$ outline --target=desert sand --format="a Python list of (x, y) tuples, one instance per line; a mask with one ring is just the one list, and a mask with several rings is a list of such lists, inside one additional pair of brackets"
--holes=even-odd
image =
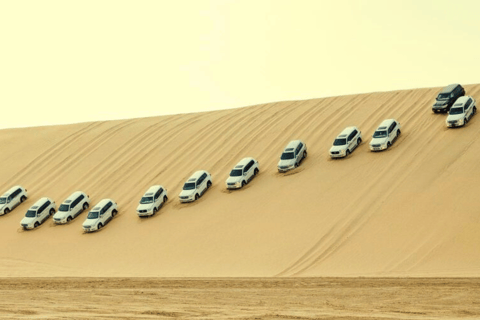
[[(432, 113), (430, 108), (440, 87), (265, 104), (243, 108), (202, 113), (56, 126), (0, 130), (0, 193), (19, 183), (28, 189), (29, 199), (10, 213), (0, 217), (0, 277), (232, 277), (309, 276), (358, 277), (476, 277), (480, 275), (480, 121), (477, 115), (464, 128), (447, 129), (444, 122), (446, 116)], [(59, 204), (75, 190), (86, 191), (94, 204), (104, 198), (113, 198), (119, 205), (119, 215), (98, 233), (84, 234), (81, 227), (86, 212), (68, 225), (57, 226), (50, 220), (36, 230), (23, 232), (19, 224), (29, 206), (43, 196), (52, 197)], [(390, 150), (379, 153), (368, 151), (368, 141), (378, 124), (385, 118), (396, 118), (402, 124), (402, 135)], [(177, 196), (186, 178), (200, 168), (212, 173), (214, 185), (197, 203), (179, 204)], [(328, 151), (335, 136), (347, 125), (356, 125), (361, 129), (365, 142), (346, 159), (330, 160)], [(260, 163), (260, 174), (242, 190), (230, 192), (225, 190), (224, 182), (233, 166), (245, 156), (255, 157)], [(163, 184), (168, 190), (170, 200), (153, 218), (140, 219), (134, 210), (144, 191), (153, 184)], [(292, 139), (302, 139), (307, 143), (309, 155), (300, 168), (288, 174), (277, 174), (276, 164), (284, 146)], [(480, 85), (466, 85), (467, 94), (479, 98)]]
[(193, 319), (272, 320), (276, 319), (307, 320), (363, 320), (478, 319), (480, 315), (480, 279), (464, 278), (437, 279), (427, 278), (391, 279), (379, 278), (277, 278), (233, 279), (206, 278), (198, 279), (125, 278), (11, 278), (0, 281), (0, 319)]

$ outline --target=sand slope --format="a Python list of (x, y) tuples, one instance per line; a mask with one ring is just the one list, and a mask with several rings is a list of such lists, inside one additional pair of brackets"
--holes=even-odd
[[(301, 101), (280, 102), (232, 110), (139, 119), (0, 131), (0, 192), (18, 183), (29, 190), (29, 200), (7, 215), (0, 217), (0, 276), (363, 276), (480, 276), (480, 270), (480, 137), (480, 118), (474, 117), (465, 128), (447, 129), (444, 124), (445, 116), (431, 113), (430, 106), (440, 88), (356, 95)], [(119, 205), (120, 213), (105, 229), (93, 234), (83, 234), (81, 227), (85, 213), (67, 226), (55, 226), (51, 220), (35, 231), (22, 231), (18, 226), (27, 208), (42, 196), (49, 196), (59, 203), (75, 190), (87, 191), (94, 203), (111, 196)], [(227, 192), (223, 185), (232, 166), (244, 156), (254, 156), (260, 163), (261, 173), (243, 191)], [(215, 185), (196, 204), (179, 205), (177, 196), (186, 178), (197, 169), (209, 170)], [(347, 125), (357, 125), (362, 131), (365, 141), (347, 160), (329, 160), (328, 151), (335, 136)], [(368, 139), (382, 119), (397, 118), (402, 123), (402, 136), (390, 150), (380, 153), (368, 152)], [(168, 188), (170, 200), (157, 216), (147, 219), (139, 219), (134, 210), (145, 189), (154, 184), (162, 184)], [(283, 148), (291, 139), (303, 139), (308, 145), (309, 157), (296, 172), (285, 175), (276, 173), (276, 163)], [(480, 98), (480, 85), (466, 86), (467, 94)]]

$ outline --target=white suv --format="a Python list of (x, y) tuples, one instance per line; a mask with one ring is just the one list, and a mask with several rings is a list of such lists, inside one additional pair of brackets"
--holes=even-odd
[(32, 229), (38, 227), (52, 215), (55, 213), (55, 202), (51, 199), (47, 197), (44, 197), (39, 200), (32, 206), (28, 210), (25, 215), (20, 224), (25, 229)]
[(187, 202), (191, 202), (196, 200), (208, 190), (212, 184), (211, 175), (206, 171), (202, 170), (194, 173), (184, 184), (183, 189), (179, 195), (179, 199), (181, 203)]
[(6, 214), (13, 210), (16, 207), (27, 199), (27, 190), (20, 186), (14, 186), (5, 193), (0, 197), (0, 215)]
[(118, 206), (113, 200), (109, 199), (103, 199), (89, 212), (87, 217), (82, 226), (85, 232), (90, 232), (95, 231), (100, 229), (104, 226), (117, 214)]
[(287, 146), (285, 147), (283, 152), (277, 165), (278, 171), (281, 172), (286, 172), (299, 166), (302, 160), (307, 157), (307, 146), (303, 141), (299, 140), (294, 140), (289, 142)]
[(370, 151), (379, 151), (384, 150), (391, 146), (395, 141), (401, 133), (400, 128), (400, 123), (394, 119), (388, 119), (383, 121), (374, 133), (371, 140), (370, 145)]
[(77, 191), (71, 195), (60, 205), (57, 213), (53, 217), (54, 222), (57, 224), (65, 224), (75, 218), (79, 215), (89, 207), (90, 201), (89, 196), (83, 192)]
[(226, 187), (229, 189), (236, 189), (242, 187), (254, 178), (259, 172), (259, 166), (258, 162), (254, 159), (250, 157), (241, 160), (231, 171), (229, 176), (226, 181)]
[(463, 96), (458, 98), (449, 111), (449, 114), (446, 120), (447, 127), (455, 127), (462, 126), (466, 125), (476, 112), (476, 102), (474, 98), (470, 96)]
[(167, 190), (163, 186), (159, 185), (154, 185), (148, 189), (142, 197), (137, 208), (137, 212), (139, 217), (155, 215), (158, 210), (165, 204), (168, 199), (167, 194)]
[(361, 132), (356, 126), (351, 126), (344, 129), (336, 138), (333, 143), (333, 145), (330, 149), (330, 154), (331, 158), (336, 158), (349, 156), (348, 155), (359, 146), (362, 141), (362, 137)]

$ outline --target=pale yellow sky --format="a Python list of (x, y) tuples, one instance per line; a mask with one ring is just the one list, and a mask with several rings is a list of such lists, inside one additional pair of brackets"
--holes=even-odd
[(386, 1), (257, 0), (125, 1), (47, 1), (0, 1), (1, 54), (0, 69), (0, 103), (3, 115), (0, 119), (0, 128), (32, 126), (150, 116), (231, 108), (283, 100), (304, 99), (356, 93), (438, 86), (456, 82), (467, 84), (480, 82), (480, 24), (478, 20), (480, 1)]

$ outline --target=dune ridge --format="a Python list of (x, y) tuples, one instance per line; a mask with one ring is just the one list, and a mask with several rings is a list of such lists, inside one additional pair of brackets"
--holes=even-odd
[[(240, 276), (480, 276), (480, 200), (478, 196), (480, 169), (480, 123), (476, 115), (465, 128), (447, 129), (444, 122), (446, 115), (432, 114), (430, 107), (440, 87), (265, 104), (230, 110), (126, 120), (7, 130), (0, 130), (0, 193), (18, 183), (28, 189), (29, 199), (9, 214), (0, 217), (0, 276), (108, 276), (221, 277)], [(66, 226), (57, 226), (50, 220), (35, 231), (22, 231), (19, 224), (26, 210), (41, 196), (50, 196), (58, 205), (75, 190), (82, 190), (90, 195), (93, 204), (104, 198), (113, 198), (119, 204), (119, 215), (100, 232), (84, 235), (81, 228), (85, 213)], [(395, 118), (402, 124), (402, 135), (390, 150), (376, 154), (368, 151), (369, 138), (379, 123), (385, 118)], [(241, 191), (227, 191), (223, 184), (231, 168), (242, 158), (250, 155), (260, 162), (260, 174)], [(177, 196), (186, 178), (200, 168), (212, 173), (213, 186), (197, 203), (179, 204)], [(330, 160), (328, 151), (335, 136), (347, 125), (356, 125), (363, 132), (363, 143), (346, 159)], [(137, 217), (135, 209), (142, 194), (153, 184), (162, 184), (168, 189), (169, 201), (154, 218), (143, 219)], [(276, 164), (283, 147), (293, 138), (306, 141), (309, 155), (300, 168), (284, 175), (276, 172)], [(466, 92), (475, 98), (479, 96), (480, 85), (466, 85)]]

